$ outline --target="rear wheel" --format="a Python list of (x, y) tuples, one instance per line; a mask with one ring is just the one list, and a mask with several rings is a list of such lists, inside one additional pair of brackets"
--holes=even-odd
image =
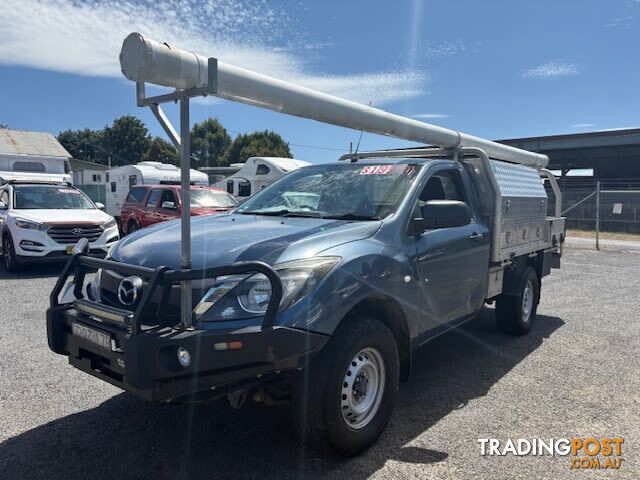
[(517, 335), (523, 335), (529, 332), (536, 317), (539, 297), (539, 281), (535, 270), (531, 267), (527, 267), (523, 273), (519, 278), (519, 283), (516, 295), (507, 295), (503, 294), (499, 296), (496, 302), (496, 318), (500, 329), (506, 333)]
[(128, 225), (128, 229), (127, 233), (130, 234), (138, 230), (139, 228), (139, 226), (137, 222), (135, 221), (130, 221)]
[(338, 329), (324, 349), (315, 357), (307, 370), (302, 372), (302, 378), (295, 393), (294, 408), (297, 426), (305, 441), (314, 447), (322, 449), (330, 448), (344, 455), (355, 455), (366, 449), (376, 441), (388, 423), (397, 396), (399, 376), (399, 360), (397, 347), (394, 336), (384, 324), (372, 318), (360, 317), (349, 320)]
[(17, 272), (21, 270), (22, 266), (17, 257), (10, 234), (6, 232), (3, 237), (3, 263), (6, 271), (11, 272)]

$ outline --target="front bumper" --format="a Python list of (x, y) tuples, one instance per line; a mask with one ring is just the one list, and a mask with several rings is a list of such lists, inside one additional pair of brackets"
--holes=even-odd
[[(216, 389), (223, 389), (259, 380), (264, 376), (296, 369), (304, 366), (306, 359), (325, 345), (327, 336), (284, 327), (225, 332), (206, 330), (178, 330), (166, 327), (160, 328), (137, 335), (130, 335), (124, 330), (98, 322), (72, 308), (60, 306), (49, 309), (47, 313), (47, 326), (49, 347), (55, 352), (67, 356), (72, 366), (150, 401), (164, 401), (188, 397)], [(111, 348), (107, 349), (71, 332), (74, 322), (108, 335), (112, 340)], [(177, 351), (180, 346), (190, 352), (192, 361), (188, 367), (182, 367), (177, 360)], [(214, 345), (227, 342), (242, 342), (242, 348), (238, 350), (215, 350)]]
[[(71, 244), (58, 243), (49, 236), (46, 232), (15, 227), (11, 229), (11, 234), (15, 251), (22, 261), (44, 259), (53, 261), (68, 258), (67, 249)], [(119, 234), (117, 225), (106, 229), (95, 241), (90, 243), (91, 252), (95, 255), (104, 256), (112, 245), (119, 239)]]
[[(268, 310), (262, 325), (235, 329), (223, 329), (219, 323), (215, 329), (186, 328), (159, 324), (155, 326), (139, 325), (137, 320), (153, 290), (165, 280), (190, 275), (202, 275), (202, 272), (157, 270), (150, 282), (149, 291), (143, 295), (143, 305), (135, 312), (121, 310), (82, 298), (83, 267), (113, 267), (117, 262), (92, 259), (76, 253), (68, 263), (51, 295), (51, 305), (47, 312), (48, 345), (53, 352), (68, 356), (70, 365), (150, 401), (162, 401), (213, 396), (212, 391), (223, 392), (263, 380), (269, 376), (303, 367), (311, 356), (321, 349), (329, 339), (326, 335), (275, 325), (275, 316), (281, 293), (273, 299), (273, 308)], [(58, 303), (58, 297), (75, 264), (74, 280), (74, 295), (79, 299), (72, 303)], [(191, 362), (186, 368), (179, 363), (177, 353), (180, 346), (190, 352)], [(254, 263), (234, 266), (248, 270), (257, 266), (265, 271), (270, 270), (267, 265)], [(122, 315), (127, 318), (120, 322), (108, 318), (104, 311)], [(128, 271), (136, 270), (149, 274), (141, 268), (120, 264), (118, 268)], [(221, 349), (220, 344), (235, 344), (235, 349)], [(80, 334), (74, 324), (91, 334)], [(225, 268), (224, 272), (233, 270), (234, 265)], [(213, 270), (206, 273), (221, 274)], [(97, 334), (102, 341), (94, 340)]]

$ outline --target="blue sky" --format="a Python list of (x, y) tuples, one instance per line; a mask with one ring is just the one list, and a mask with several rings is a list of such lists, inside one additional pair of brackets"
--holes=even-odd
[[(122, 114), (139, 115), (155, 135), (164, 135), (150, 113), (135, 106), (134, 85), (123, 78), (118, 65), (119, 48), (126, 34), (133, 31), (236, 64), (397, 113), (483, 137), (505, 138), (629, 127), (640, 125), (640, 63), (637, 56), (640, 43), (640, 0), (483, 0), (380, 0), (356, 1), (142, 0), (4, 0), (0, 15), (0, 121), (13, 128), (57, 132), (65, 129), (100, 128)], [(225, 101), (199, 102), (192, 106), (192, 121), (217, 116), (232, 134), (263, 129), (275, 130), (291, 143), (295, 157), (315, 161), (332, 160), (358, 140), (359, 133)], [(407, 142), (364, 133), (361, 145), (362, 150), (411, 145)], [(167, 113), (175, 120), (175, 107), (167, 106)]]

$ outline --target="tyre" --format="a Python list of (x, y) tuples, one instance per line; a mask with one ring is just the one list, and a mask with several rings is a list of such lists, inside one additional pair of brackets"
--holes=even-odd
[(399, 379), (399, 360), (397, 344), (391, 331), (379, 321), (366, 317), (355, 317), (340, 326), (323, 350), (314, 358), (308, 368), (301, 372), (301, 377), (294, 392), (294, 412), (296, 426), (304, 441), (316, 448), (323, 450), (330, 448), (345, 456), (355, 455), (365, 450), (375, 442), (386, 426), (391, 415), (397, 395)]
[(10, 234), (7, 231), (3, 236), (3, 263), (6, 271), (13, 273), (20, 271), (23, 268), (17, 257)]
[(128, 224), (128, 229), (127, 234), (130, 234), (138, 230), (139, 228), (137, 222), (133, 221)]
[(508, 295), (502, 294), (497, 298), (495, 312), (498, 325), (500, 329), (506, 333), (514, 335), (523, 335), (529, 332), (535, 319), (536, 315), (540, 292), (539, 285), (539, 281), (535, 270), (531, 267), (527, 267), (519, 279), (518, 295)]

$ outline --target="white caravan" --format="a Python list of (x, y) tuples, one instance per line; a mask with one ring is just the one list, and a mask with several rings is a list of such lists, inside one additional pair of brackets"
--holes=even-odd
[(71, 184), (72, 180), (71, 171), (68, 159), (63, 157), (45, 156), (17, 155), (8, 155), (4, 154), (0, 156), (0, 179), (4, 179), (4, 181), (15, 180), (22, 177), (32, 179), (38, 181), (56, 181)]
[[(180, 184), (180, 170), (176, 165), (152, 161), (145, 161), (135, 164), (112, 168), (106, 172), (106, 212), (115, 217), (119, 217), (122, 205), (126, 198), (131, 187), (135, 185)], [(208, 176), (204, 173), (191, 168), (190, 175), (191, 184), (208, 186)]]
[(243, 164), (239, 164), (243, 166), (237, 173), (213, 185), (214, 186), (225, 190), (240, 200), (244, 199), (259, 191), (288, 173), (311, 164), (308, 162), (289, 158), (273, 157), (251, 157)]

